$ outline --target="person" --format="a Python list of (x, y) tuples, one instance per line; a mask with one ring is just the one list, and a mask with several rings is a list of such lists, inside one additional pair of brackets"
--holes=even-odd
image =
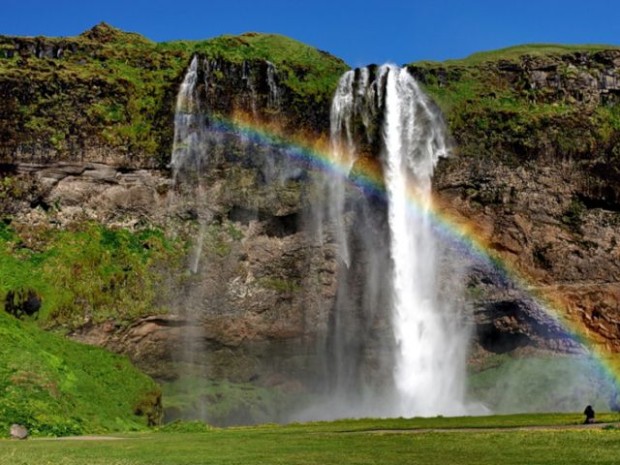
[(591, 424), (595, 422), (595, 413), (591, 405), (589, 405), (585, 408), (584, 413), (585, 416), (586, 414), (586, 420), (585, 418), (584, 424)]

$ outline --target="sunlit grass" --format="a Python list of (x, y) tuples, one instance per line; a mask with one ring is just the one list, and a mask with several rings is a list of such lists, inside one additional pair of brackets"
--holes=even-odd
[(129, 431), (145, 429), (147, 425), (147, 417), (135, 414), (141, 412), (145, 414), (154, 413), (153, 406), (159, 395), (159, 389), (155, 383), (132, 366), (128, 359), (108, 352), (102, 349), (70, 341), (61, 336), (42, 331), (30, 323), (22, 322), (0, 311), (0, 343), (2, 358), (0, 365), (0, 437), (7, 437), (11, 423), (24, 424), (34, 436), (61, 436), (88, 432)]
[[(366, 420), (284, 426), (267, 426), (208, 430), (201, 433), (156, 433), (119, 436), (118, 440), (74, 441), (32, 441), (0, 443), (0, 464), (26, 463), (49, 464), (122, 464), (126, 465), (191, 464), (291, 464), (314, 465), (343, 464), (474, 464), (478, 465), (515, 464), (616, 464), (620, 446), (620, 430), (599, 428), (586, 430), (556, 429), (516, 430), (510, 427), (541, 424), (572, 425), (579, 415), (543, 415), (531, 416), (411, 420)], [(410, 428), (474, 427), (484, 425), (502, 430), (416, 430)]]

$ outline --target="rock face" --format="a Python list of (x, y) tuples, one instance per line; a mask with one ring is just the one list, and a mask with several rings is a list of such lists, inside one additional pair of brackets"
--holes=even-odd
[[(460, 106), (448, 114), (460, 152), (458, 157), (441, 162), (434, 183), (446, 211), (473, 226), (473, 231), (492, 255), (496, 254), (525, 281), (524, 289), (550, 303), (551, 311), (565, 316), (587, 336), (614, 352), (618, 351), (616, 320), (619, 306), (620, 275), (617, 225), (619, 219), (618, 186), (618, 129), (613, 121), (618, 110), (620, 51), (610, 50), (593, 53), (577, 53), (537, 57), (524, 55), (517, 60), (490, 62), (475, 67), (478, 81), (496, 83), (481, 93), (478, 105), (469, 103), (470, 110)], [(477, 331), (507, 334), (518, 345), (565, 347), (566, 343), (548, 337), (549, 328), (532, 337), (530, 317), (509, 316), (513, 310), (525, 305), (523, 295), (506, 301), (502, 285), (490, 290), (487, 278), (474, 274), (470, 279), (470, 289), (478, 295), (477, 312), (491, 318), (491, 325)], [(438, 68), (413, 70), (428, 82), (429, 74), (442, 76), (446, 87), (470, 78), (471, 68), (464, 66), (450, 70)], [(501, 107), (500, 99), (511, 99), (511, 109)]]
[[(187, 243), (187, 259), (159, 270), (165, 287), (151, 315), (129, 322), (90, 320), (70, 326), (74, 338), (125, 353), (150, 374), (164, 380), (175, 376), (170, 366), (191, 356), (194, 362), (209, 367), (211, 376), (266, 386), (285, 385), (295, 378), (311, 385), (313, 374), (323, 369), (326, 361), (316, 358), (317, 348), (326, 342), (337, 286), (337, 253), (335, 244), (317, 244), (308, 234), (307, 204), (312, 201), (310, 162), (276, 153), (253, 133), (241, 137), (222, 130), (213, 137), (226, 142), (210, 149), (212, 156), (197, 175), (176, 179), (167, 166), (172, 151), (174, 100), (192, 53), (170, 51), (145, 65), (143, 73), (159, 76), (157, 82), (142, 78), (157, 89), (156, 108), (144, 130), (152, 145), (139, 145), (135, 133), (138, 115), (129, 112), (137, 89), (117, 90), (113, 58), (107, 59), (111, 77), (99, 83), (95, 77), (62, 73), (65, 59), (78, 64), (87, 49), (105, 61), (116, 35), (104, 28), (75, 41), (53, 42), (4, 38), (0, 44), (5, 60), (22, 60), (35, 71), (43, 59), (54, 61), (62, 78), (59, 90), (36, 74), (25, 79), (13, 68), (0, 78), (0, 96), (7, 102), (0, 111), (0, 200), (0, 214), (14, 222), (69, 230), (84, 220), (134, 230), (154, 226)], [(579, 351), (579, 347), (541, 307), (541, 302), (579, 326), (588, 337), (615, 353), (620, 351), (620, 150), (619, 101), (620, 51), (608, 50), (441, 64), (416, 64), (409, 68), (443, 108), (459, 153), (439, 163), (433, 183), (439, 212), (455, 223), (465, 223), (491, 256), (505, 264), (504, 272), (463, 257), (468, 292), (462, 305), (471, 309), (476, 343), (472, 358), (531, 350)], [(196, 52), (201, 58), (198, 89), (210, 111), (228, 121), (237, 115), (280, 136), (276, 145), (305, 140), (326, 141), (329, 124), (329, 105), (335, 84), (314, 87), (310, 66), (299, 63), (283, 69), (262, 56), (240, 60), (214, 55), (211, 49)], [(61, 109), (78, 131), (53, 143), (60, 127), (48, 122)], [(38, 100), (44, 94), (76, 98), (75, 115), (58, 103)], [(244, 51), (255, 37), (226, 38)], [(29, 105), (30, 119), (23, 119), (19, 110)], [(85, 87), (96, 89), (83, 100)], [(120, 106), (112, 108), (111, 96)], [(473, 97), (462, 89), (473, 89)]]

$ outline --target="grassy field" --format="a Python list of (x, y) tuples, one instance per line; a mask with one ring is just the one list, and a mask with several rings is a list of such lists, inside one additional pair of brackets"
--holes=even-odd
[[(451, 418), (341, 421), (337, 422), (282, 426), (271, 425), (255, 427), (216, 429), (190, 433), (170, 432), (140, 433), (120, 436), (115, 440), (101, 438), (93, 440), (56, 440), (0, 441), (0, 464), (124, 464), (176, 464), (307, 464), (438, 464), (616, 464), (620, 453), (620, 430), (610, 427), (603, 428), (573, 429), (582, 419), (578, 414), (559, 415), (523, 415), (468, 418)], [(617, 415), (601, 416), (600, 421), (616, 420)]]

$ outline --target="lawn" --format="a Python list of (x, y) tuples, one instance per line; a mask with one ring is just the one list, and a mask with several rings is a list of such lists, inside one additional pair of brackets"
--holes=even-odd
[[(582, 419), (579, 414), (557, 415), (524, 415), (453, 419), (447, 418), (403, 420), (367, 420), (282, 426), (271, 425), (254, 427), (215, 429), (197, 433), (163, 432), (124, 434), (117, 440), (56, 440), (0, 441), (0, 464), (92, 464), (150, 464), (219, 464), (295, 464), (299, 465), (356, 464), (477, 464), (617, 464), (620, 451), (620, 430), (613, 428), (570, 429)], [(610, 414), (601, 416), (601, 421), (615, 420), (616, 416)], [(545, 428), (528, 429), (514, 428), (547, 424)]]

